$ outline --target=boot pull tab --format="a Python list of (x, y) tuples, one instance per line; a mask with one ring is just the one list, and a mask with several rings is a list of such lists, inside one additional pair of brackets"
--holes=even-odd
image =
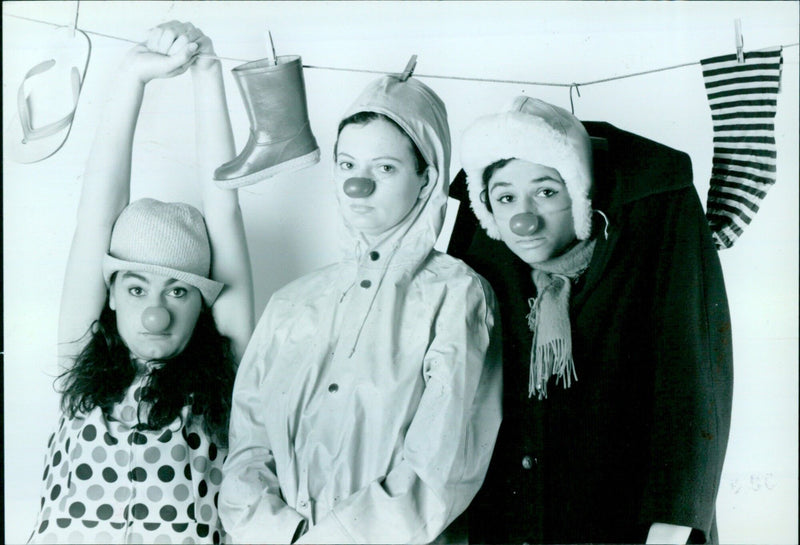
[(278, 61), (273, 40), (270, 29), (267, 29), (267, 36), (269, 45), (268, 53), (272, 54), (269, 59), (272, 65), (277, 65)]
[(416, 66), (417, 60), (417, 54), (413, 54), (409, 60), (404, 70), (399, 77), (399, 81), (404, 82), (410, 77), (411, 77), (413, 73)]

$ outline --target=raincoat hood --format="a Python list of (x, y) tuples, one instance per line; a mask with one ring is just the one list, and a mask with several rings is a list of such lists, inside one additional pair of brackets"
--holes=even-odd
[[(360, 112), (373, 112), (384, 115), (400, 126), (416, 145), (428, 164), (436, 169), (436, 177), (423, 188), (417, 202), (405, 219), (382, 236), (376, 246), (390, 247), (391, 254), (402, 241), (403, 254), (410, 259), (412, 253), (423, 259), (431, 250), (442, 228), (449, 189), (449, 174), (451, 142), (446, 110), (444, 103), (428, 86), (413, 78), (404, 79), (395, 75), (388, 75), (370, 83), (342, 116), (342, 120)], [(348, 225), (349, 234), (359, 242), (356, 246), (356, 255), (363, 255), (364, 248), (358, 247), (366, 243), (356, 230)], [(352, 250), (352, 241), (348, 245)]]
[(504, 112), (479, 118), (465, 131), (462, 140), (462, 163), (466, 174), (471, 207), (489, 236), (498, 241), (501, 237), (493, 216), (480, 197), (484, 190), (483, 171), (491, 164), (502, 159), (516, 158), (556, 169), (564, 180), (572, 202), (572, 213), (577, 238), (584, 240), (591, 236), (592, 149), (590, 137), (582, 124), (575, 116), (563, 109), (534, 98), (518, 96)]

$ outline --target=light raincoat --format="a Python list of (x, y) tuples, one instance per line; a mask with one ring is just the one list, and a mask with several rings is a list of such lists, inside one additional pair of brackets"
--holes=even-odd
[(430, 89), (415, 80), (387, 76), (370, 84), (344, 117), (363, 110), (386, 114), (410, 135), (427, 161), (438, 169), (435, 183), (428, 183), (410, 214), (373, 246), (351, 229), (352, 239), (345, 260), (297, 280), (273, 295), (255, 331), (236, 377), (230, 432), (230, 446), (219, 504), (220, 518), (234, 543), (288, 543), (307, 523), (308, 531), (298, 541), (309, 543), (423, 543), (432, 541), (466, 508), (483, 483), (501, 419), (501, 354), (499, 326), (495, 325), (495, 298), (488, 284), (461, 261), (432, 249), (442, 226), (448, 190), (450, 141), (444, 104)]

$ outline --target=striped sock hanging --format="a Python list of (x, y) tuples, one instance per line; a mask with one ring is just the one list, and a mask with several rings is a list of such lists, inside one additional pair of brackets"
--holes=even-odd
[(705, 85), (712, 114), (714, 137), (713, 165), (707, 204), (707, 216), (715, 244), (719, 250), (731, 247), (755, 214), (770, 187), (775, 183), (776, 167), (776, 148), (774, 134), (774, 121), (781, 76), (782, 48), (778, 47), (769, 50), (745, 53), (745, 63), (738, 63), (736, 54), (714, 57), (701, 61)]

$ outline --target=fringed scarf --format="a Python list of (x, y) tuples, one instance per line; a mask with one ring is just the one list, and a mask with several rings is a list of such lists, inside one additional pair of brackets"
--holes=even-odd
[(539, 399), (547, 398), (547, 384), (551, 376), (556, 376), (556, 382), (563, 381), (564, 388), (570, 387), (573, 379), (578, 380), (572, 354), (571, 327), (569, 313), (571, 282), (576, 279), (588, 268), (595, 246), (595, 239), (580, 242), (563, 255), (533, 265), (532, 278), (538, 293), (537, 297), (529, 299), (530, 312), (527, 317), (529, 327), (533, 334), (530, 361), (529, 398), (536, 393)]

